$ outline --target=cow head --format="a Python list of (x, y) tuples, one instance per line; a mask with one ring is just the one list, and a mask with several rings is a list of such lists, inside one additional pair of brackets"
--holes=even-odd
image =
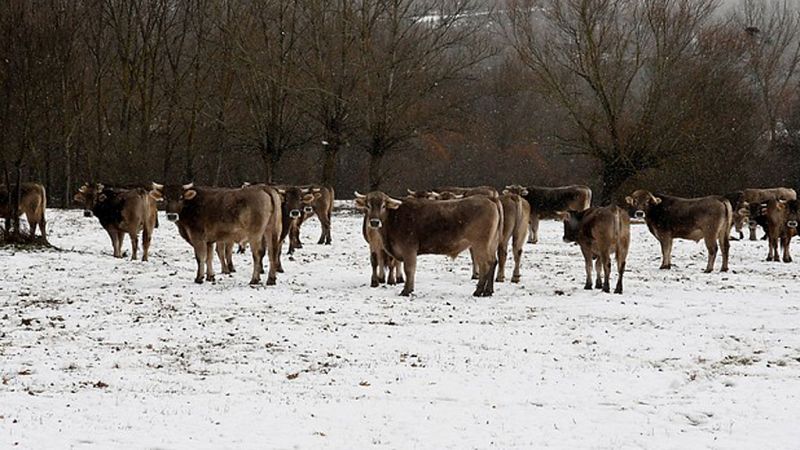
[(103, 184), (97, 183), (91, 183), (87, 182), (82, 185), (74, 197), (74, 201), (82, 205), (84, 209), (84, 217), (93, 217), (93, 211), (96, 205), (106, 200), (106, 194), (103, 192), (105, 188)]
[(791, 231), (793, 235), (797, 233), (798, 223), (800, 220), (800, 203), (796, 200), (778, 200), (777, 205), (777, 209), (782, 214), (784, 221), (784, 225)]
[(627, 204), (635, 209), (634, 216), (639, 219), (644, 219), (651, 207), (655, 206), (661, 203), (661, 199), (655, 196), (650, 192), (646, 190), (638, 190), (625, 198)]
[(309, 214), (314, 212), (313, 204), (322, 196), (322, 192), (321, 188), (311, 188), (303, 191), (302, 201), (304, 205), (303, 209), (304, 213)]
[(451, 192), (447, 191), (441, 192), (432, 191), (430, 199), (443, 200), (451, 200), (464, 198), (464, 194), (458, 194)]
[(408, 194), (405, 198), (414, 199), (422, 199), (437, 200), (439, 195), (438, 193), (432, 191), (428, 191), (422, 190), (423, 191), (418, 191), (407, 189)]
[(191, 202), (197, 197), (197, 191), (192, 183), (184, 185), (162, 185), (153, 183), (151, 194), (156, 199), (165, 203), (166, 216), (169, 221), (174, 222), (179, 221), (180, 215), (187, 203)]
[(388, 211), (399, 208), (403, 202), (392, 198), (380, 191), (373, 191), (366, 195), (355, 192), (355, 206), (360, 210), (365, 211), (366, 218), (368, 226), (375, 229), (381, 228), (386, 221)]
[(564, 225), (564, 229), (563, 242), (575, 242), (579, 239), (580, 223), (580, 215), (581, 213), (573, 211), (560, 211), (555, 213), (559, 219), (563, 221)]
[(289, 217), (293, 220), (300, 219), (304, 205), (303, 201), (305, 196), (303, 190), (295, 187), (288, 187), (286, 188), (282, 188), (277, 190), (280, 195), (286, 211), (288, 212)]
[(524, 186), (518, 185), (508, 185), (503, 189), (502, 194), (504, 195), (511, 194), (515, 194), (523, 197), (528, 195), (529, 191)]

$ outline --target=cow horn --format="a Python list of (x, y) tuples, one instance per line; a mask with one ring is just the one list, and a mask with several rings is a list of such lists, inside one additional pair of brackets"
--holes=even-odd
[(159, 184), (154, 182), (152, 182), (152, 189), (155, 190), (159, 190), (159, 191), (163, 189), (164, 187), (164, 185), (163, 184)]
[(409, 189), (407, 189), (407, 192), (408, 194), (413, 196), (416, 195), (416, 191)]
[(403, 201), (389, 197), (388, 198), (387, 203), (388, 203), (396, 207), (397, 207), (403, 204)]
[(188, 184), (186, 184), (182, 186), (184, 190), (188, 190), (193, 188), (194, 187), (194, 183), (192, 182)]
[(366, 195), (361, 194), (357, 191), (354, 192), (355, 198), (360, 199), (366, 198)]
[(251, 184), (252, 183), (246, 181), (244, 182), (243, 182), (242, 186), (243, 188), (246, 187), (250, 186)]
[(310, 191), (317, 193), (317, 192), (321, 192), (321, 188), (314, 188)]

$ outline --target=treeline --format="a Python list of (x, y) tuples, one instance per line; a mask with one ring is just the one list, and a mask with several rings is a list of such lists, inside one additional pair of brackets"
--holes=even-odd
[(515, 0), (500, 2), (465, 0), (9, 0), (0, 2), (0, 154), (6, 174), (21, 164), (26, 178), (46, 184), (51, 205), (66, 205), (79, 184), (89, 180), (125, 184), (149, 181), (237, 186), (243, 181), (318, 182), (333, 185), (340, 193), (379, 187), (388, 191), (448, 184), (590, 184), (604, 202), (635, 185), (689, 196), (759, 185), (800, 185), (800, 109), (797, 67), (800, 60), (800, 16), (793, 0), (746, 0), (723, 10), (715, 0)]

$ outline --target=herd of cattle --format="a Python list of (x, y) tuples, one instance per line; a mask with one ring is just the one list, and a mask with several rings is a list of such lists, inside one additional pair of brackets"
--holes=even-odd
[[(520, 262), (527, 237), (536, 244), (540, 219), (558, 219), (564, 222), (564, 241), (578, 243), (584, 257), (586, 276), (585, 288), (610, 291), (611, 254), (616, 256), (618, 278), (614, 293), (623, 293), (623, 278), (630, 241), (630, 218), (643, 219), (662, 247), (661, 269), (670, 269), (673, 239), (703, 240), (709, 252), (705, 272), (712, 272), (719, 249), (722, 255), (721, 271), (728, 271), (731, 232), (734, 228), (742, 239), (745, 224), (750, 228), (750, 240), (755, 240), (758, 225), (765, 230), (769, 246), (767, 261), (791, 262), (790, 240), (796, 234), (800, 213), (796, 192), (790, 188), (747, 189), (722, 196), (711, 196), (688, 199), (638, 190), (626, 197), (624, 206), (592, 207), (592, 192), (587, 186), (543, 187), (510, 185), (499, 191), (492, 187), (444, 187), (428, 191), (410, 191), (402, 198), (395, 198), (379, 191), (355, 195), (355, 207), (364, 212), (362, 231), (370, 249), (371, 285), (405, 283), (401, 295), (410, 295), (414, 290), (417, 255), (429, 254), (455, 256), (469, 249), (477, 285), (474, 296), (491, 296), (496, 282), (504, 282), (509, 243), (515, 264), (510, 282), (520, 282)], [(97, 183), (85, 183), (73, 199), (84, 207), (84, 216), (96, 216), (111, 238), (114, 257), (121, 257), (124, 235), (131, 237), (132, 259), (138, 259), (140, 231), (142, 235), (142, 261), (147, 261), (154, 228), (158, 226), (158, 203), (163, 203), (167, 219), (175, 223), (181, 236), (194, 248), (197, 265), (195, 282), (214, 281), (213, 255), (216, 250), (223, 273), (235, 272), (232, 255), (235, 244), (251, 246), (253, 265), (251, 284), (260, 284), (265, 254), (270, 259), (266, 284), (273, 285), (282, 269), (280, 256), (287, 236), (289, 254), (302, 247), (299, 231), (303, 222), (316, 215), (323, 228), (318, 244), (330, 244), (334, 191), (330, 187), (315, 185), (246, 184), (240, 188), (199, 187), (192, 184), (113, 187)], [(23, 183), (17, 212), (26, 216), (32, 235), (38, 229), (46, 240), (46, 192), (41, 184)], [(0, 185), (0, 216), (7, 218), (11, 215), (9, 190)], [(591, 281), (594, 260), (596, 281)]]

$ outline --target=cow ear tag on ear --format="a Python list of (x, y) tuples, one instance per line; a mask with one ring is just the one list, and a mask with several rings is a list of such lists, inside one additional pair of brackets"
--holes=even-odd
[(186, 200), (190, 200), (194, 198), (197, 194), (197, 192), (195, 190), (191, 189), (184, 192), (183, 197)]

